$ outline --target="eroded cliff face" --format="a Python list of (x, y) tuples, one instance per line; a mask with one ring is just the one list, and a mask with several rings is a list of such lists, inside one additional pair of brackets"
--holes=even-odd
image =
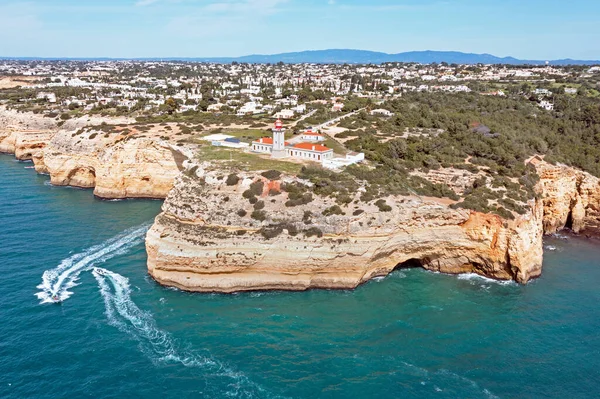
[(99, 134), (93, 131), (77, 134), (66, 131), (61, 131), (54, 135), (43, 151), (35, 155), (33, 159), (37, 172), (50, 174), (52, 185), (93, 188), (96, 196), (109, 199), (132, 198), (165, 198), (181, 168), (185, 156), (167, 143), (152, 139)]
[(309, 204), (295, 207), (286, 207), (287, 193), (269, 196), (268, 191), (279, 182), (265, 181), (263, 195), (265, 221), (252, 219), (253, 206), (241, 195), (256, 177), (247, 175), (235, 186), (227, 186), (224, 177), (200, 171), (193, 177), (182, 175), (177, 181), (147, 237), (148, 267), (150, 273), (159, 283), (191, 291), (222, 292), (271, 289), (302, 290), (313, 288), (353, 288), (373, 277), (386, 275), (405, 262), (416, 263), (427, 269), (447, 273), (463, 273), (472, 272), (497, 279), (514, 280), (524, 283), (540, 274), (542, 261), (542, 202), (533, 203), (532, 212), (508, 223), (499, 217), (462, 210), (453, 210), (446, 205), (413, 197), (390, 197), (385, 200), (392, 208), (392, 212), (382, 212), (375, 205), (362, 204), (343, 207), (344, 215), (323, 216), (322, 211), (334, 204), (331, 199), (318, 198)]
[(588, 173), (563, 165), (552, 165), (535, 159), (535, 165), (540, 178), (539, 185), (543, 196), (544, 230), (545, 234), (551, 234), (566, 228), (572, 229), (575, 233), (579, 233), (598, 236), (600, 232), (600, 180)]
[(127, 134), (107, 134), (102, 131), (82, 129), (87, 126), (98, 126), (104, 123), (125, 125), (135, 121), (129, 118), (107, 118), (95, 116), (87, 116), (66, 121), (63, 126), (59, 127), (56, 120), (32, 113), (20, 113), (0, 106), (0, 152), (13, 153), (18, 160), (33, 160), (37, 172), (50, 175), (52, 185), (94, 188), (94, 194), (102, 198), (111, 199), (134, 198), (165, 198), (181, 168), (182, 163), (186, 158), (185, 149), (176, 147), (162, 140)]

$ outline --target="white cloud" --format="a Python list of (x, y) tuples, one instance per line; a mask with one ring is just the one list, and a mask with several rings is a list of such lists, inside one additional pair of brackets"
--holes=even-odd
[(242, 32), (252, 31), (261, 28), (265, 18), (276, 13), (280, 10), (280, 6), (288, 2), (288, 0), (221, 0), (194, 9), (191, 13), (173, 18), (167, 25), (166, 30), (171, 33), (182, 34), (194, 37), (212, 37), (216, 36), (225, 37), (238, 35)]

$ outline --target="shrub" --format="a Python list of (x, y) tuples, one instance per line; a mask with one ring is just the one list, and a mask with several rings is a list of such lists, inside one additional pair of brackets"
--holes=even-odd
[(266, 239), (272, 239), (280, 235), (283, 231), (283, 227), (280, 225), (273, 225), (275, 226), (262, 227), (259, 231), (260, 234)]
[(237, 230), (236, 233), (236, 235), (241, 236), (246, 234), (248, 232), (245, 230)]
[(259, 200), (255, 197), (253, 197), (249, 198), (250, 205), (251, 204), (255, 205), (258, 201)]
[(304, 231), (305, 238), (306, 237), (310, 237), (315, 236), (319, 238), (323, 237), (323, 233), (319, 228), (315, 227), (312, 227)]
[(261, 210), (265, 208), (265, 204), (263, 200), (256, 202), (254, 205), (254, 209), (257, 210)]
[(270, 189), (269, 194), (268, 192), (269, 196), (276, 196), (281, 194), (282, 193), (278, 190), (274, 189)]
[(322, 213), (324, 216), (339, 215), (344, 215), (344, 213), (342, 209), (337, 205), (334, 205), (324, 210)]
[(226, 182), (227, 186), (233, 186), (237, 184), (239, 182), (240, 178), (235, 174), (230, 174), (227, 178)]
[(389, 212), (392, 210), (391, 206), (388, 205), (385, 200), (381, 199), (375, 202), (375, 204), (379, 209), (382, 212)]
[(261, 210), (254, 210), (251, 215), (252, 218), (259, 221), (263, 221), (266, 220), (267, 217), (265, 211)]
[(290, 193), (290, 199), (285, 203), (286, 207), (291, 207), (303, 205), (307, 204), (313, 201), (313, 197), (311, 193), (305, 193), (299, 196), (297, 195), (292, 195), (292, 193)]
[(241, 209), (239, 210), (238, 210), (237, 214), (241, 217), (243, 217), (247, 215), (247, 212), (245, 210)]
[(270, 180), (275, 180), (279, 179), (282, 173), (280, 171), (274, 170), (268, 170), (270, 171), (266, 171), (261, 174), (264, 177)]
[(253, 195), (258, 196), (262, 195), (264, 187), (264, 182), (262, 181), (256, 181), (251, 184), (249, 190)]
[(363, 212), (364, 214), (364, 210), (360, 209), (358, 209), (353, 212), (353, 216), (357, 216), (362, 214)]

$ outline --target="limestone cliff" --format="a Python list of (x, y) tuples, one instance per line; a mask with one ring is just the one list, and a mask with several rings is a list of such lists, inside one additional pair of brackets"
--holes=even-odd
[(109, 118), (94, 116), (88, 116), (69, 120), (59, 127), (56, 120), (37, 114), (19, 112), (0, 107), (0, 152), (13, 153), (18, 160), (33, 160), (37, 172), (50, 175), (52, 185), (67, 185), (84, 188), (94, 188), (94, 192), (98, 197), (110, 199), (133, 198), (165, 198), (181, 168), (182, 162), (186, 159), (185, 150), (155, 137), (145, 137), (140, 134), (131, 134), (115, 132), (109, 133), (85, 126), (100, 126), (107, 123), (124, 125), (135, 122), (129, 118)]
[(579, 233), (598, 236), (600, 232), (600, 180), (588, 173), (563, 165), (552, 165), (535, 158), (533, 162), (540, 177), (540, 185), (543, 198), (544, 220), (544, 230), (545, 234), (551, 234), (566, 228), (572, 229), (575, 233)]
[(352, 288), (376, 276), (384, 276), (405, 262), (415, 263), (427, 269), (447, 273), (463, 273), (472, 272), (497, 279), (514, 280), (524, 283), (540, 274), (542, 261), (542, 203), (532, 203), (532, 211), (508, 223), (499, 217), (463, 210), (454, 210), (443, 204), (412, 197), (390, 197), (385, 199), (392, 209), (386, 212), (371, 204), (350, 205), (343, 208), (343, 215), (322, 216), (322, 211), (334, 204), (331, 199), (319, 198), (306, 205), (286, 207), (287, 192), (272, 197), (267, 192), (280, 183), (265, 181), (260, 207), (265, 205), (262, 211), (251, 216), (254, 208), (242, 195), (256, 177), (246, 174), (235, 186), (227, 186), (225, 177), (211, 172), (198, 171), (180, 176), (163, 206), (163, 211), (147, 235), (148, 268), (151, 275), (160, 283), (193, 291), (226, 292), (269, 289), (302, 290), (313, 288)]
[(112, 199), (127, 198), (164, 198), (171, 188), (185, 158), (183, 154), (168, 144), (158, 140), (140, 137), (127, 137), (120, 135), (104, 135), (92, 130), (79, 134), (63, 131), (58, 132), (47, 144), (43, 152), (36, 154), (33, 158), (37, 172), (50, 174), (52, 185), (66, 185), (87, 188), (94, 188), (94, 194), (102, 198)]

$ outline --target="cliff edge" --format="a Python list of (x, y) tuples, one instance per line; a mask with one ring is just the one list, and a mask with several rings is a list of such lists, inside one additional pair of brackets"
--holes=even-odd
[[(289, 187), (296, 183), (294, 179), (270, 180), (260, 175), (242, 174), (234, 179), (193, 167), (178, 178), (146, 240), (149, 272), (159, 283), (191, 291), (212, 292), (227, 292), (270, 289), (301, 290), (312, 288), (345, 289), (352, 288), (374, 277), (386, 275), (401, 265), (414, 265), (445, 273), (475, 273), (496, 279), (513, 280), (524, 283), (540, 275), (542, 262), (543, 201), (531, 200), (531, 211), (510, 221), (504, 220), (498, 216), (465, 210), (455, 210), (440, 202), (413, 197), (392, 196), (385, 198), (385, 206), (357, 202), (358, 196), (342, 208), (329, 198), (318, 197), (307, 203), (290, 202)], [(253, 201), (249, 191), (258, 195)]]

